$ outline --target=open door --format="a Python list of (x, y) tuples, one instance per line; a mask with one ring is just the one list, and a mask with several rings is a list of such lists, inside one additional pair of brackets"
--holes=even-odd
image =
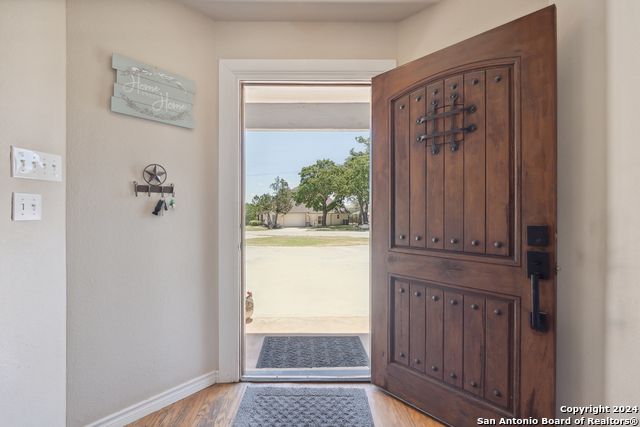
[(372, 167), (372, 383), (455, 427), (478, 425), (478, 418), (555, 417), (556, 243), (556, 29), (555, 6), (549, 7), (373, 78)]

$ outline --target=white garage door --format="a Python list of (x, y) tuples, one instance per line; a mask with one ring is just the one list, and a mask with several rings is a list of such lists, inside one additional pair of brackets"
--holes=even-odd
[(304, 227), (305, 225), (305, 214), (299, 214), (296, 213), (292, 214), (286, 214), (284, 217), (284, 227)]

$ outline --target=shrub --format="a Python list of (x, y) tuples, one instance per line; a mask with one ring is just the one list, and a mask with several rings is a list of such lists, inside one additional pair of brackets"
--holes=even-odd
[(252, 221), (249, 221), (248, 225), (253, 226), (259, 226), (263, 225), (262, 221), (254, 220), (250, 220)]

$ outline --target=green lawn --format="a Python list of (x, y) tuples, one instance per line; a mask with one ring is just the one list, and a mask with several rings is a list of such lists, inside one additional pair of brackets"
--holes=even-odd
[(304, 247), (317, 246), (321, 247), (332, 246), (342, 246), (365, 245), (369, 244), (369, 238), (353, 237), (329, 236), (269, 236), (267, 237), (254, 238), (246, 240), (246, 246), (273, 246)]
[(261, 226), (254, 226), (246, 225), (245, 228), (246, 231), (265, 231), (269, 230), (268, 228)]
[(350, 225), (337, 225), (322, 227), (318, 227), (310, 229), (310, 231), (367, 231), (369, 230), (364, 230), (359, 228), (357, 224), (352, 224)]

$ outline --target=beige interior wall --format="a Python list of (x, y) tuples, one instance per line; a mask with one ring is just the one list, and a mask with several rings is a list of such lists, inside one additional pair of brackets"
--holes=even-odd
[[(68, 0), (68, 160), (69, 164), (68, 203), (68, 269), (69, 302), (68, 414), (70, 427), (81, 426), (128, 407), (217, 368), (216, 214), (217, 182), (218, 59), (394, 59), (397, 53), (396, 24), (308, 23), (216, 23), (172, 0), (161, 0), (151, 3), (141, 0)], [(110, 112), (115, 71), (110, 68), (112, 52), (196, 81), (194, 113), (197, 128), (193, 131)], [(176, 187), (178, 209), (160, 218), (150, 215), (158, 196), (134, 198), (131, 181), (141, 181), (142, 168), (151, 163), (162, 163)]]
[(398, 66), (449, 46), (540, 9), (548, 5), (548, 0), (447, 0), (428, 8), (400, 22), (398, 26)]
[[(68, 204), (67, 208), (68, 278), (68, 427), (83, 426), (217, 369), (217, 302), (216, 269), (217, 105), (215, 39), (215, 22), (173, 0), (69, 0), (67, 4), (68, 42), (67, 107)], [(117, 72), (110, 67), (113, 52), (195, 81), (195, 131), (111, 112), (109, 107)], [(165, 166), (169, 182), (176, 185), (177, 209), (159, 217), (151, 215), (159, 195), (134, 197), (132, 181), (143, 182), (142, 171), (151, 162)]]
[[(640, 60), (638, 53), (638, 44), (640, 40), (640, 3), (636, 0), (606, 0), (606, 21), (607, 37), (606, 46), (607, 152), (605, 157), (607, 174), (607, 238), (606, 339), (604, 348), (606, 357), (606, 375), (605, 384), (606, 402), (611, 405), (636, 405), (640, 398), (640, 388), (637, 383), (640, 376), (640, 341), (638, 337), (640, 329), (640, 276), (637, 271), (640, 264), (640, 223), (638, 217), (640, 210), (640, 193), (637, 188), (640, 181), (640, 132), (636, 102), (640, 97), (640, 87), (637, 83)], [(598, 115), (593, 120), (602, 120), (602, 110), (598, 108)]]
[[(10, 146), (37, 150), (63, 156), (63, 178), (65, 161), (65, 87), (66, 81), (65, 0), (4, 0), (0, 4), (0, 183), (0, 426), (40, 427), (44, 426), (65, 427), (66, 306), (65, 247), (65, 182), (49, 182), (11, 178), (10, 167)], [(12, 222), (11, 217), (12, 192), (42, 194), (42, 221)]]
[(263, 22), (217, 22), (216, 27), (216, 52), (220, 59), (395, 59), (397, 50), (397, 25), (392, 23), (326, 23), (304, 22), (283, 23)]
[(605, 114), (605, 39), (604, 0), (556, 0), (558, 37), (558, 263), (562, 269), (557, 279), (558, 301), (557, 354), (557, 406), (566, 405), (578, 406), (604, 404), (604, 314), (606, 250), (606, 158), (607, 152)]

